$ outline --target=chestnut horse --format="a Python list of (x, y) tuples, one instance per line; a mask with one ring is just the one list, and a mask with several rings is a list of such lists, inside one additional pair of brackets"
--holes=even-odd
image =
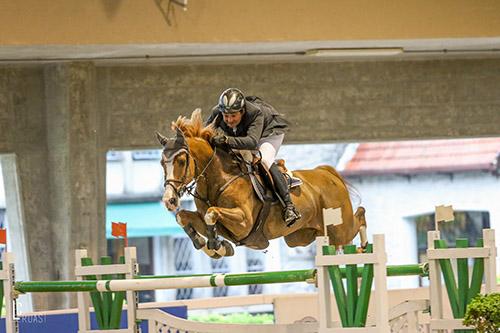
[[(172, 125), (172, 129), (176, 131), (176, 136), (170, 139), (157, 132), (157, 137), (163, 147), (161, 164), (164, 170), (165, 182), (165, 190), (162, 200), (168, 210), (176, 212), (177, 221), (190, 238), (197, 249), (201, 249), (213, 258), (232, 255), (234, 251), (232, 244), (243, 245), (255, 249), (265, 249), (269, 244), (268, 240), (283, 236), (288, 246), (292, 247), (309, 245), (318, 236), (324, 236), (323, 208), (341, 208), (342, 224), (334, 226), (329, 224), (327, 231), (331, 243), (338, 246), (349, 244), (360, 230), (362, 245), (366, 242), (366, 225), (363, 208), (359, 207), (354, 215), (346, 183), (334, 168), (326, 165), (309, 170), (293, 171), (294, 176), (302, 180), (303, 184), (291, 191), (292, 200), (303, 217), (290, 227), (286, 226), (282, 218), (282, 205), (272, 205), (267, 218), (258, 231), (253, 227), (263, 204), (255, 193), (249, 176), (241, 171), (240, 165), (235, 162), (231, 154), (220, 148), (214, 148), (209, 143), (215, 132), (212, 126), (204, 127), (200, 109), (193, 112), (190, 119), (179, 117)], [(187, 191), (194, 196), (197, 211), (179, 210), (180, 197)]]

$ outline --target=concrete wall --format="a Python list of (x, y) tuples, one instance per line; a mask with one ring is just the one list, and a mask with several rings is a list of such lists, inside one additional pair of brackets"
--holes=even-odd
[[(4, 185), (3, 176), (0, 176), (0, 209), (5, 209), (6, 205), (5, 206), (6, 201), (5, 200), (5, 196)], [(2, 175), (2, 166), (0, 162), (0, 175)]]
[(257, 94), (273, 103), (292, 123), (292, 129), (286, 139), (286, 143), (298, 142), (359, 141), (447, 137), (500, 136), (500, 103), (496, 87), (500, 80), (500, 60), (477, 60), (311, 63), (228, 65), (150, 66), (111, 67), (98, 68), (98, 92), (100, 113), (107, 113), (107, 142), (110, 147), (134, 148), (155, 145), (154, 130), (167, 128), (170, 121), (180, 114), (187, 115), (198, 106), (206, 111), (215, 103), (220, 92), (227, 86), (236, 86), (251, 94)]

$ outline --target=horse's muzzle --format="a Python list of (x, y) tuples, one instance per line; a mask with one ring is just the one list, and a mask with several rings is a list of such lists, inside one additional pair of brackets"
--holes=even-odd
[(166, 207), (169, 211), (173, 211), (177, 210), (179, 201), (176, 197), (173, 197), (165, 201), (164, 202), (164, 203)]
[(171, 189), (167, 188), (162, 199), (163, 202), (165, 206), (169, 211), (173, 211), (177, 210), (179, 203), (179, 199), (177, 195)]

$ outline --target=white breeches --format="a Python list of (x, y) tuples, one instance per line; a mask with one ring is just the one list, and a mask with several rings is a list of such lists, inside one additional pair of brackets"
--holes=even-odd
[(268, 170), (274, 162), (277, 154), (282, 143), (284, 138), (284, 134), (280, 134), (278, 135), (274, 135), (269, 137), (263, 138), (259, 141), (258, 148), (262, 158), (262, 162)]

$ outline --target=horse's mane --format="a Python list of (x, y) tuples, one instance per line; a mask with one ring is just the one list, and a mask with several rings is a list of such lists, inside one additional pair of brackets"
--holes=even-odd
[(208, 141), (215, 135), (215, 130), (212, 125), (204, 126), (203, 121), (201, 114), (201, 109), (198, 108), (192, 112), (190, 120), (184, 116), (179, 116), (177, 120), (173, 122), (171, 127), (174, 131), (177, 128), (183, 133), (185, 137), (197, 138), (201, 138)]

